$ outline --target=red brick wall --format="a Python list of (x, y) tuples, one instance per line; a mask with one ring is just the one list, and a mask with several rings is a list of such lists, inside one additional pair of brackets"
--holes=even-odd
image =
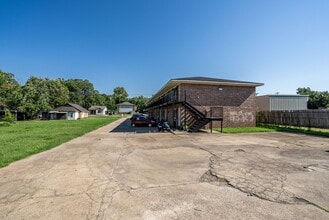
[[(226, 127), (249, 126), (256, 126), (256, 107), (255, 88), (253, 87), (222, 86), (214, 85), (206, 85), (182, 84), (179, 89), (180, 93), (180, 100), (185, 100), (185, 90), (186, 92), (186, 101), (193, 105), (202, 112), (209, 111), (211, 106), (223, 106), (224, 110), (224, 115), (223, 126)], [(220, 127), (220, 122), (213, 122), (213, 127)]]

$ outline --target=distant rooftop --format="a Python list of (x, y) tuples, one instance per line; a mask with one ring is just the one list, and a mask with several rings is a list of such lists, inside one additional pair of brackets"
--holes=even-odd
[(70, 103), (65, 104), (67, 105), (60, 106), (56, 108), (51, 110), (51, 112), (57, 112), (55, 111), (62, 112), (71, 112), (71, 111), (73, 112), (77, 110), (81, 112), (85, 112), (88, 113), (88, 110), (87, 110), (79, 105), (78, 104)]
[(106, 107), (107, 106), (92, 106), (87, 110), (104, 110)]
[(135, 105), (129, 102), (124, 102), (117, 105), (120, 105), (133, 106)]

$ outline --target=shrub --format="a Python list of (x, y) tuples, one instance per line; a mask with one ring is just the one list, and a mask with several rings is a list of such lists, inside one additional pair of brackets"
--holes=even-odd
[(5, 122), (0, 121), (0, 127), (7, 127), (11, 125), (11, 123)]
[(5, 114), (3, 118), (2, 119), (3, 122), (7, 122), (7, 123), (11, 124), (15, 123), (15, 119), (13, 114), (7, 109), (5, 109)]

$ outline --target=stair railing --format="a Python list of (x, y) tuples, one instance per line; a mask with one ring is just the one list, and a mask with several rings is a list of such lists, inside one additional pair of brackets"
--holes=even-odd
[(205, 115), (206, 118), (209, 112), (207, 109), (194, 98), (190, 95), (187, 96), (186, 91), (185, 92), (185, 102), (187, 102), (187, 97), (188, 97), (190, 101), (191, 99), (193, 103), (189, 102), (189, 103), (193, 105), (193, 104), (197, 106), (200, 106), (202, 109), (202, 111), (198, 110)]
[[(206, 118), (210, 118), (214, 117), (214, 115), (213, 112), (214, 114), (213, 110), (218, 109), (216, 112), (219, 112), (219, 114), (215, 116), (216, 117), (223, 117), (223, 107), (221, 106), (215, 107), (210, 107), (209, 111), (204, 105), (200, 104), (200, 102), (195, 99), (195, 98), (190, 95), (187, 95), (185, 90), (185, 101), (186, 101), (188, 96), (189, 100), (192, 100), (192, 103), (189, 104), (200, 106), (202, 109), (203, 110), (199, 112), (202, 112), (205, 116)], [(210, 94), (208, 95), (212, 96), (212, 94)]]

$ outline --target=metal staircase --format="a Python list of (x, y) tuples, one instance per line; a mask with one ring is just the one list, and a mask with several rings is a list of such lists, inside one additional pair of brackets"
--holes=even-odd
[(188, 110), (196, 117), (202, 118), (206, 117), (205, 114), (204, 114), (197, 109), (186, 101), (183, 101), (182, 103), (184, 107)]
[(212, 118), (206, 117), (206, 115), (187, 102), (185, 101), (181, 104), (186, 108), (184, 109), (188, 110), (191, 116), (193, 116), (189, 118), (190, 127), (189, 125), (188, 130), (190, 132), (195, 132), (199, 130), (207, 124), (212, 121)]
[(195, 132), (199, 130), (211, 121), (211, 119), (207, 118), (203, 118), (201, 119), (200, 119), (196, 121), (190, 126), (188, 131), (191, 132)]

